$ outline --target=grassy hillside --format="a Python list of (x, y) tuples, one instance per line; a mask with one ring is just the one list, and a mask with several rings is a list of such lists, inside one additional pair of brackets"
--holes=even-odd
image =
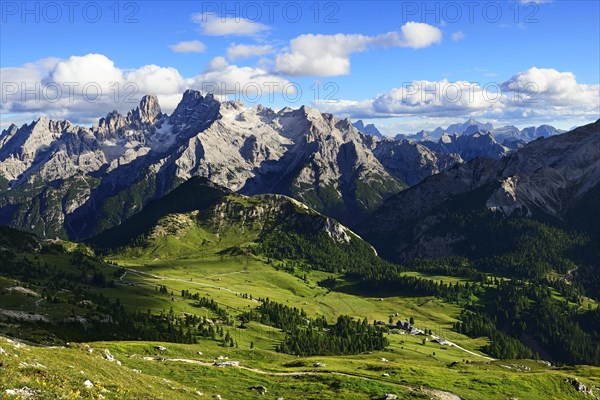
[(95, 246), (106, 248), (123, 246), (128, 244), (154, 226), (160, 218), (170, 214), (183, 213), (205, 208), (226, 195), (231, 191), (212, 184), (203, 177), (193, 177), (165, 196), (148, 204), (143, 210), (116, 227), (107, 230), (88, 241)]
[[(0, 232), (0, 342), (0, 386), (7, 396), (32, 394), (36, 398), (179, 398), (220, 395), (224, 398), (260, 398), (263, 385), (268, 397), (290, 399), (378, 399), (392, 393), (402, 399), (494, 399), (585, 398), (570, 379), (577, 379), (588, 387), (600, 385), (598, 367), (558, 367), (532, 360), (496, 360), (485, 353), (491, 344), (489, 337), (456, 328), (466, 308), (489, 303), (502, 284), (496, 281), (478, 282), (479, 275), (458, 274), (462, 260), (415, 265), (412, 272), (377, 259), (370, 246), (349, 231), (296, 202), (280, 196), (244, 197), (215, 190), (206, 198), (194, 196), (191, 205), (182, 205), (174, 199), (139, 215), (136, 223), (124, 223), (121, 237), (115, 231), (92, 244), (112, 243), (117, 247), (103, 248), (100, 259), (85, 245), (65, 242), (39, 242), (34, 236), (7, 229)], [(324, 326), (315, 333), (325, 338), (343, 315), (376, 327), (386, 339), (386, 347), (349, 354), (302, 357), (279, 351), (282, 342), (317, 325)], [(289, 311), (288, 316), (301, 309), (309, 323), (289, 327), (264, 313), (265, 297)], [(387, 325), (406, 319), (425, 334), (412, 335)], [(396, 287), (376, 283), (382, 270), (399, 280)], [(581, 306), (557, 290), (553, 296), (573, 309)], [(469, 293), (452, 301), (449, 287), (453, 293)], [(343, 333), (330, 339), (343, 343)], [(232, 366), (218, 366), (226, 361), (238, 361)], [(591, 308), (597, 307), (593, 300), (585, 299)], [(24, 346), (7, 338), (25, 340)], [(198, 194), (197, 187), (188, 192)]]
[[(599, 370), (587, 367), (554, 369), (535, 362), (523, 361), (516, 363), (476, 361), (467, 364), (459, 360), (455, 363), (415, 353), (390, 352), (350, 357), (316, 357), (299, 359), (258, 348), (248, 349), (245, 343), (235, 349), (223, 348), (208, 342), (195, 345), (149, 342), (99, 342), (72, 344), (63, 348), (48, 348), (22, 344), (0, 337), (0, 360), (3, 364), (3, 373), (0, 377), (0, 386), (4, 390), (22, 390), (26, 393), (33, 393), (35, 398), (90, 398), (123, 399), (184, 399), (220, 396), (224, 399), (256, 398), (315, 399), (384, 399), (386, 394), (395, 394), (400, 399), (454, 399), (451, 394), (475, 400), (518, 398), (528, 400), (544, 398), (565, 399), (582, 399), (590, 397), (579, 393), (568, 380), (579, 375), (579, 381), (588, 385), (598, 385)], [(251, 327), (255, 340), (269, 335), (259, 327)], [(219, 362), (240, 361), (239, 367), (219, 367)], [(165, 351), (155, 350), (156, 345), (164, 345)], [(260, 394), (262, 387), (266, 388), (266, 396)], [(94, 386), (86, 387), (84, 382), (89, 381)], [(316, 363), (326, 364), (315, 368)], [(111, 355), (116, 361), (109, 361)]]
[[(3, 270), (0, 288), (3, 310), (15, 310), (11, 316), (3, 313), (0, 327), (2, 334), (48, 345), (64, 345), (67, 340), (87, 343), (58, 348), (29, 344), (23, 347), (2, 338), (0, 359), (4, 373), (0, 378), (0, 387), (12, 390), (26, 387), (40, 398), (69, 397), (97, 398), (100, 393), (106, 398), (194, 398), (197, 390), (207, 396), (220, 395), (224, 398), (263, 398), (251, 387), (264, 386), (274, 398), (355, 399), (383, 398), (388, 392), (405, 399), (446, 398), (439, 390), (470, 399), (504, 399), (515, 396), (521, 399), (556, 398), (572, 399), (583, 398), (567, 380), (576, 377), (588, 386), (598, 385), (598, 369), (590, 367), (550, 368), (536, 361), (494, 361), (484, 358), (480, 350), (487, 342), (485, 338), (472, 339), (451, 330), (461, 309), (430, 296), (406, 296), (383, 293), (360, 294), (342, 275), (310, 270), (290, 272), (259, 256), (249, 255), (219, 254), (218, 246), (197, 256), (175, 257), (149, 253), (145, 256), (114, 254), (108, 264), (77, 256), (82, 247), (47, 243), (39, 253), (17, 253), (14, 262), (43, 267), (55, 274), (78, 270), (89, 277), (92, 270), (104, 274), (105, 282), (74, 283), (80, 276), (64, 276), (62, 283), (53, 287), (48, 280), (59, 282), (51, 276), (38, 275), (35, 266), (25, 276), (16, 269)], [(254, 322), (240, 325), (234, 317), (258, 306), (257, 298), (266, 295), (274, 301), (305, 309), (309, 316), (322, 316), (330, 320), (341, 314), (374, 320), (414, 318), (415, 325), (451, 340), (456, 346), (444, 346), (431, 342), (422, 343), (423, 337), (389, 332), (390, 345), (384, 351), (348, 356), (319, 356), (301, 358), (273, 351), (284, 336), (280, 329)], [(105, 314), (96, 295), (101, 294), (113, 303), (118, 300), (125, 310), (154, 314), (172, 314), (175, 318), (193, 315), (211, 319), (235, 340), (235, 347), (223, 346), (221, 337), (199, 338), (195, 344), (119, 340), (119, 326), (111, 328), (115, 337), (105, 334), (103, 342), (88, 341), (102, 333), (85, 330), (86, 321), (64, 322), (75, 315), (92, 321), (94, 313)], [(214, 309), (198, 307), (195, 300), (181, 296), (182, 289), (215, 301), (231, 318), (220, 323)], [(240, 362), (241, 367), (217, 367), (220, 356)], [(336, 291), (320, 286), (319, 282), (332, 277), (336, 279)], [(123, 365), (106, 361), (105, 348)], [(89, 388), (83, 385), (87, 379), (95, 386)], [(164, 346), (166, 351), (155, 350), (156, 345)], [(451, 279), (442, 275), (430, 279)]]

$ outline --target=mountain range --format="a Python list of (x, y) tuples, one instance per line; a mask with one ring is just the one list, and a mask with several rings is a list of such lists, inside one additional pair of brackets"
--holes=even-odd
[[(457, 145), (445, 144), (441, 146), (404, 140), (394, 141), (363, 133), (350, 122), (305, 106), (298, 109), (285, 108), (277, 112), (260, 105), (250, 108), (239, 102), (220, 102), (211, 95), (204, 96), (199, 92), (188, 89), (172, 115), (163, 114), (156, 96), (144, 96), (138, 106), (125, 115), (112, 111), (90, 128), (74, 125), (67, 121), (55, 121), (44, 117), (19, 127), (14, 124), (0, 134), (0, 223), (34, 232), (44, 237), (85, 238), (117, 225), (134, 214), (152, 199), (159, 198), (192, 176), (203, 176), (215, 183), (244, 194), (277, 193), (290, 196), (351, 226), (355, 225), (382, 204), (385, 199), (433, 174), (476, 156), (500, 156), (507, 150), (496, 144), (466, 145), (462, 137)], [(356, 124), (365, 131), (372, 131), (369, 125)], [(485, 142), (478, 136), (472, 139), (479, 143)]]
[[(583, 227), (595, 236), (600, 225), (598, 207), (600, 188), (600, 119), (594, 123), (580, 127), (568, 133), (535, 140), (502, 159), (479, 158), (460, 164), (429, 178), (387, 200), (359, 230), (386, 257), (399, 261), (420, 257), (445, 257), (459, 255), (470, 255), (477, 250), (474, 243), (479, 239), (473, 237), (475, 226), (464, 223), (469, 213), (479, 213), (475, 220), (522, 217), (559, 225), (568, 230)], [(487, 232), (490, 239), (499, 243), (504, 239)]]
[[(351, 227), (359, 227), (372, 212), (380, 213), (404, 195), (404, 190), (422, 182), (426, 186), (448, 174), (455, 174), (471, 165), (500, 165), (538, 144), (510, 147), (497, 141), (490, 125), (471, 120), (448, 127), (456, 134), (441, 133), (439, 140), (382, 139), (360, 121), (355, 124), (305, 106), (296, 109), (286, 108), (276, 111), (259, 105), (249, 108), (239, 101), (220, 102), (211, 95), (203, 96), (199, 91), (187, 90), (172, 115), (163, 114), (156, 96), (144, 96), (138, 106), (125, 115), (113, 111), (90, 128), (74, 125), (67, 121), (54, 121), (44, 117), (20, 127), (12, 125), (0, 134), (0, 223), (35, 233), (43, 237), (78, 239), (87, 238), (118, 225), (135, 214), (151, 201), (160, 198), (191, 177), (200, 176), (232, 191), (247, 195), (270, 193), (287, 195)], [(544, 126), (525, 130), (529, 138), (538, 134), (555, 136), (555, 130)], [(458, 187), (434, 190), (446, 193), (454, 193)]]
[(566, 132), (549, 125), (544, 125), (528, 127), (521, 130), (514, 126), (510, 125), (496, 128), (490, 123), (483, 123), (471, 118), (462, 123), (451, 124), (446, 128), (438, 127), (431, 131), (422, 130), (414, 134), (407, 135), (401, 134), (396, 135), (395, 139), (401, 139), (405, 138), (420, 141), (437, 141), (448, 135), (452, 136), (457, 135), (472, 135), (476, 133), (484, 134), (489, 133), (499, 142), (510, 147), (514, 147), (516, 142), (528, 142), (534, 140), (539, 137), (547, 137)]
[(261, 106), (247, 108), (240, 102), (220, 102), (211, 95), (203, 96), (197, 91), (187, 90), (173, 114), (162, 114), (156, 96), (145, 96), (138, 107), (125, 115), (112, 111), (96, 125), (88, 128), (73, 125), (67, 121), (53, 121), (43, 117), (19, 128), (12, 125), (0, 135), (0, 172), (3, 188), (0, 203), (0, 221), (47, 236), (78, 238), (86, 237), (115, 225), (132, 215), (151, 199), (160, 197), (191, 176), (203, 176), (218, 184), (246, 194), (277, 193), (289, 195), (342, 220), (349, 215), (360, 216), (380, 205), (383, 199), (401, 190), (406, 184), (390, 174), (373, 155), (371, 139), (361, 133), (347, 120), (340, 120), (307, 107), (296, 109), (285, 108), (277, 112)]

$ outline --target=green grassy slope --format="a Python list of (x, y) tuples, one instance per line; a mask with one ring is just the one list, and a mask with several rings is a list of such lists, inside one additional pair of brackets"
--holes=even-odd
[(89, 243), (99, 247), (113, 247), (124, 246), (155, 225), (160, 218), (166, 215), (174, 213), (183, 213), (207, 207), (230, 192), (230, 191), (212, 184), (203, 177), (193, 177), (165, 196), (148, 204), (141, 212), (136, 214), (117, 227), (108, 230), (91, 239)]
[[(4, 373), (0, 378), (0, 387), (7, 389), (31, 388), (42, 398), (67, 397), (97, 398), (100, 393), (106, 398), (194, 398), (196, 390), (211, 396), (218, 394), (226, 399), (259, 397), (249, 387), (264, 385), (272, 395), (291, 399), (382, 398), (385, 393), (393, 393), (402, 398), (431, 398), (430, 393), (420, 390), (433, 388), (457, 394), (467, 399), (544, 398), (581, 398), (565, 380), (575, 376), (588, 385), (597, 384), (598, 369), (589, 367), (554, 369), (531, 361), (488, 361), (454, 347), (447, 347), (432, 343), (422, 344), (420, 336), (389, 334), (391, 345), (384, 351), (354, 356), (298, 358), (275, 352), (274, 347), (283, 337), (279, 330), (252, 322), (243, 330), (236, 325), (225, 327), (236, 340), (237, 348), (223, 347), (218, 340), (203, 339), (192, 345), (151, 342), (116, 342), (88, 343), (95, 351), (88, 354), (86, 346), (75, 345), (64, 348), (29, 347), (17, 349), (10, 343), (0, 343), (6, 353), (0, 355)], [(485, 340), (473, 340), (448, 331), (459, 310), (432, 297), (387, 297), (383, 299), (328, 291), (314, 283), (328, 274), (310, 271), (305, 280), (267, 264), (261, 259), (229, 256), (198, 259), (167, 259), (148, 264), (129, 258), (118, 259), (119, 264), (134, 266), (120, 279), (116, 276), (114, 288), (94, 289), (121, 301), (127, 309), (151, 309), (157, 312), (173, 309), (175, 314), (192, 313), (215, 318), (211, 310), (199, 309), (176, 293), (182, 289), (199, 292), (215, 300), (234, 316), (257, 303), (234, 292), (243, 291), (256, 297), (267, 294), (275, 300), (305, 308), (311, 315), (322, 314), (331, 319), (340, 312), (381, 320), (398, 311), (402, 318), (414, 317), (416, 326), (429, 328), (465, 348), (477, 352)], [(85, 307), (63, 303), (51, 304), (36, 296), (40, 288), (34, 282), (24, 283), (5, 278), (0, 281), (3, 307), (43, 316), (59, 321), (74, 313), (85, 316)], [(0, 324), (3, 333), (41, 341), (48, 340), (38, 325), (15, 319)], [(67, 254), (39, 254), (40, 260), (68, 270), (70, 261)], [(220, 368), (209, 365), (220, 356), (239, 361), (241, 365), (258, 371), (234, 368)], [(101, 358), (103, 349), (107, 349), (124, 365), (118, 366)], [(309, 372), (314, 370), (326, 373), (314, 375), (271, 375), (267, 373)], [(98, 263), (97, 267), (107, 275), (116, 267)], [(31, 293), (12, 290), (17, 284), (27, 285)], [(168, 293), (160, 294), (155, 291), (156, 284), (166, 285)], [(82, 386), (87, 378), (95, 385), (90, 391)], [(166, 352), (154, 350), (156, 344), (166, 346)], [(325, 367), (315, 368), (314, 363), (324, 363)], [(165, 361), (144, 358), (159, 357)], [(207, 364), (194, 364), (197, 360)]]
[[(241, 342), (239, 348), (223, 348), (209, 341), (194, 345), (148, 342), (99, 342), (70, 345), (64, 348), (49, 348), (24, 345), (0, 337), (2, 371), (0, 386), (3, 390), (26, 389), (40, 399), (59, 398), (94, 398), (119, 399), (184, 399), (200, 397), (199, 392), (208, 398), (219, 395), (224, 399), (257, 398), (316, 399), (378, 399), (391, 392), (401, 399), (445, 399), (439, 391), (455, 394), (467, 399), (479, 400), (517, 398), (527, 400), (546, 398), (561, 399), (583, 399), (588, 397), (576, 391), (568, 379), (578, 376), (580, 381), (588, 386), (599, 385), (600, 369), (587, 367), (551, 368), (532, 361), (508, 362), (453, 362), (413, 352), (391, 351), (358, 356), (297, 358), (258, 348), (249, 349), (246, 342)], [(259, 326), (252, 326), (250, 335), (255, 341), (270, 335)], [(241, 367), (218, 367), (217, 363), (239, 360)], [(267, 396), (263, 396), (252, 387), (263, 386), (267, 389)], [(113, 362), (106, 359), (107, 350), (117, 360)], [(90, 389), (83, 385), (87, 379), (94, 385)], [(154, 349), (159, 343), (167, 349), (162, 351)], [(314, 367), (317, 362), (325, 366)]]

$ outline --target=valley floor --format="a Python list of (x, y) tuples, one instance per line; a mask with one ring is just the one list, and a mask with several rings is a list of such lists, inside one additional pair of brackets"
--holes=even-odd
[[(600, 386), (600, 369), (592, 367), (553, 368), (537, 361), (497, 361), (481, 353), (480, 348), (487, 342), (485, 338), (472, 339), (450, 330), (460, 309), (433, 297), (387, 296), (383, 293), (357, 294), (351, 282), (342, 283), (333, 292), (316, 284), (332, 274), (315, 271), (302, 272), (302, 277), (275, 268), (259, 258), (206, 256), (199, 258), (121, 258), (97, 265), (107, 275), (115, 275), (115, 287), (102, 289), (104, 295), (120, 301), (128, 309), (157, 312), (192, 313), (214, 318), (212, 311), (198, 307), (180, 295), (182, 289), (211, 298), (234, 315), (257, 306), (259, 296), (307, 310), (309, 315), (322, 315), (331, 320), (340, 314), (371, 320), (415, 318), (415, 326), (433, 331), (429, 339), (443, 337), (456, 345), (441, 345), (410, 334), (387, 334), (390, 344), (386, 350), (352, 356), (297, 357), (273, 351), (284, 334), (278, 329), (251, 321), (243, 328), (234, 325), (226, 328), (235, 342), (235, 347), (223, 346), (219, 340), (201, 339), (198, 344), (118, 341), (79, 343), (50, 347), (23, 344), (5, 337), (0, 339), (0, 385), (2, 395), (7, 398), (28, 398), (183, 399), (200, 397), (230, 399), (265, 398), (260, 392), (266, 390), (266, 398), (301, 399), (384, 399), (389, 394), (401, 399), (482, 400), (517, 398), (521, 400), (590, 398), (578, 392), (570, 379), (577, 378), (588, 387)], [(64, 318), (76, 310), (66, 305), (49, 304), (32, 289), (23, 288), (10, 279), (1, 279), (0, 286), (3, 296), (2, 309), (13, 309), (12, 323), (2, 325), (3, 331), (14, 337), (35, 337), (38, 342), (44, 333), (24, 330), (14, 321), (25, 318)], [(44, 255), (46, 261), (60, 266), (68, 263), (64, 255)], [(158, 286), (164, 286), (167, 293), (157, 294)]]

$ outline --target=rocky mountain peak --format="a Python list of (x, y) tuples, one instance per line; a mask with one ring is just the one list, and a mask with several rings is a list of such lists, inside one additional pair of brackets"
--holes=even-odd
[(0, 133), (0, 147), (4, 145), (4, 143), (17, 133), (19, 129), (14, 123), (11, 123), (11, 125)]
[(161, 109), (158, 100), (157, 96), (153, 95), (145, 95), (141, 100), (138, 108), (133, 112), (134, 118), (138, 120), (143, 123), (153, 123), (157, 119), (159, 119), (162, 115)]
[(67, 120), (52, 120), (44, 115), (39, 118), (30, 125), (31, 131), (32, 133), (37, 132), (43, 133), (49, 131), (54, 134), (60, 133), (64, 131), (70, 130), (75, 127)]
[(321, 113), (318, 109), (303, 105), (293, 114), (300, 117), (313, 123), (322, 124), (326, 124), (331, 125), (338, 121), (332, 114), (328, 113)]
[(382, 139), (385, 137), (383, 135), (374, 124), (367, 124), (366, 126), (362, 120), (359, 120), (355, 122), (354, 121), (353, 126), (361, 132), (365, 134), (373, 136)]
[(240, 112), (245, 110), (246, 106), (242, 101), (238, 99), (239, 100), (226, 101), (221, 103), (221, 115), (225, 112)]
[(6, 131), (10, 131), (17, 130), (18, 128), (16, 124), (12, 123), (11, 123), (7, 129), (3, 130), (3, 134)]
[(97, 127), (101, 131), (103, 131), (110, 135), (115, 133), (119, 129), (126, 125), (126, 121), (125, 117), (116, 110), (114, 110), (107, 114), (106, 117), (100, 119)]
[(355, 128), (356, 128), (361, 131), (363, 131), (365, 127), (364, 122), (362, 120), (358, 120), (353, 124)]
[(170, 122), (173, 126), (175, 131), (179, 131), (188, 128), (197, 131), (201, 130), (201, 127), (211, 121), (216, 120), (219, 116), (219, 112), (221, 104), (218, 100), (214, 98), (213, 94), (202, 95), (200, 91), (189, 89), (184, 92), (182, 99), (170, 117)]

